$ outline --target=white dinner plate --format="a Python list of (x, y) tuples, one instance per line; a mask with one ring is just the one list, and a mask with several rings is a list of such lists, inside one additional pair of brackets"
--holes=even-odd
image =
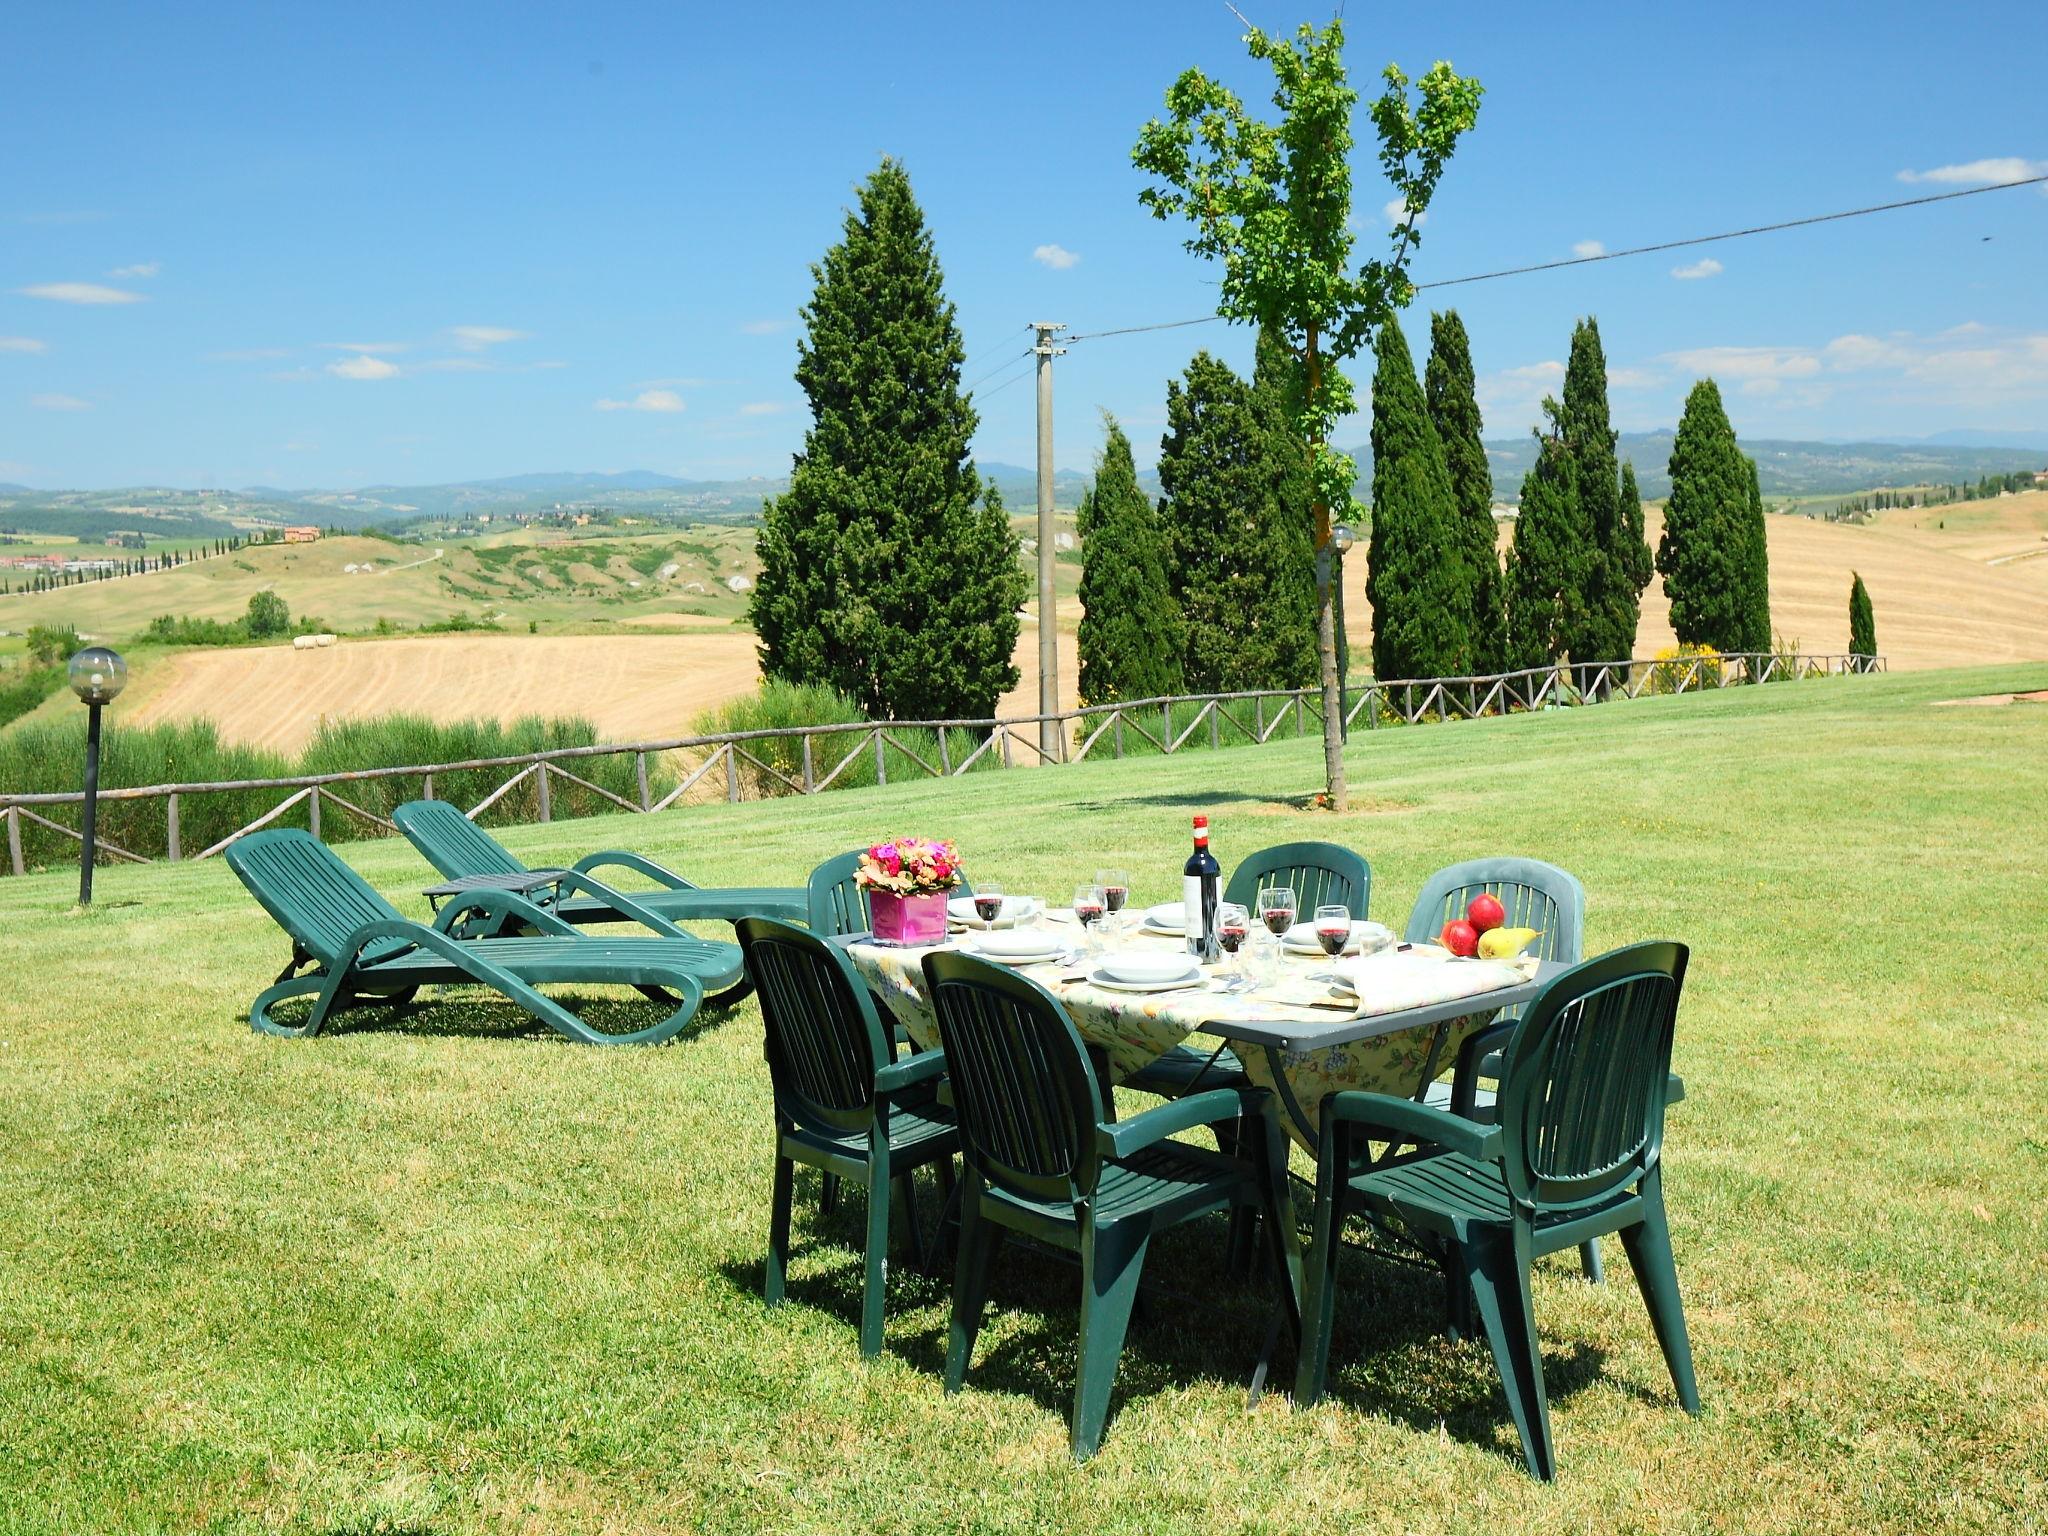
[(1090, 985), (1110, 990), (1137, 993), (1148, 993), (1174, 991), (1198, 986), (1204, 983), (1200, 971), (1191, 963), (1180, 977), (1165, 980), (1133, 981), (1118, 980), (1108, 975), (1099, 967), (1087, 977)]
[[(1301, 955), (1322, 955), (1324, 951), (1318, 939), (1314, 921), (1295, 923), (1283, 937), (1283, 945), (1289, 953)], [(1366, 936), (1371, 935), (1387, 943), (1392, 943), (1393, 933), (1383, 924), (1362, 920), (1354, 920), (1343, 953), (1356, 954)]]
[(1007, 895), (1003, 895), (1000, 913), (993, 924), (986, 923), (976, 914), (973, 897), (951, 898), (947, 904), (948, 917), (951, 922), (975, 929), (1011, 927), (1036, 915), (1041, 905), (1037, 897), (1025, 895)]
[(977, 931), (962, 946), (965, 951), (990, 960), (1010, 963), (1053, 959), (1065, 952), (1065, 947), (1054, 936), (1033, 930), (1004, 929), (993, 931)]
[(1142, 926), (1151, 932), (1181, 937), (1185, 932), (1185, 904), (1180, 901), (1151, 906), (1143, 915)]
[(1098, 961), (1096, 967), (1099, 972), (1119, 982), (1155, 984), (1185, 979), (1197, 969), (1187, 953), (1162, 953), (1145, 949), (1109, 954)]

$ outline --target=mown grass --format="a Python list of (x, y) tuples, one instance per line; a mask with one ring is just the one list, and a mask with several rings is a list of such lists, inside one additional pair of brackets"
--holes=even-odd
[[(1025, 1253), (1006, 1264), (967, 1392), (943, 1395), (944, 1282), (906, 1272), (893, 1279), (887, 1355), (864, 1368), (854, 1347), (859, 1199), (826, 1220), (802, 1181), (791, 1305), (770, 1314), (757, 1299), (772, 1137), (752, 1005), (659, 1050), (573, 1048), (467, 1004), (302, 1044), (251, 1036), (239, 1015), (284, 956), (280, 937), (219, 864), (103, 871), (96, 911), (73, 916), (64, 874), (0, 883), (0, 1528), (27, 1531), (1501, 1531), (2021, 1531), (2040, 1528), (2048, 1483), (2048, 1276), (2042, 1265), (2048, 993), (2036, 892), (2048, 854), (2048, 708), (1933, 709), (1938, 698), (2048, 686), (2039, 666), (1748, 689), (1355, 737), (1348, 759), (1360, 808), (1337, 820), (1298, 808), (1318, 784), (1315, 741), (507, 832), (530, 858), (627, 841), (708, 880), (795, 880), (815, 858), (893, 830), (955, 835), (976, 872), (1044, 893), (1109, 860), (1141, 872), (1141, 896), (1171, 890), (1191, 809), (1209, 810), (1225, 861), (1266, 841), (1335, 834), (1371, 856), (1378, 914), (1396, 920), (1431, 867), (1491, 850), (1554, 858), (1585, 879), (1594, 946), (1670, 933), (1695, 947), (1676, 1057), (1691, 1092), (1669, 1123), (1667, 1189), (1706, 1413), (1683, 1416), (1616, 1247), (1604, 1291), (1546, 1261), (1536, 1291), (1563, 1470), (1550, 1488), (1525, 1477), (1483, 1347), (1443, 1339), (1434, 1280), (1362, 1257), (1347, 1263), (1333, 1397), (1311, 1413), (1243, 1402), (1268, 1303), (1221, 1273), (1219, 1230), (1194, 1227), (1155, 1249), (1150, 1275), (1165, 1291), (1133, 1335), (1104, 1452), (1084, 1468), (1065, 1455), (1076, 1275)], [(348, 849), (368, 878), (418, 912), (426, 870), (401, 843)]]

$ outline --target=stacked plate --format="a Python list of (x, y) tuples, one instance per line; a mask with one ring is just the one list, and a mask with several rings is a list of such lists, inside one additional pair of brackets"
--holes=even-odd
[(1185, 907), (1183, 902), (1173, 902), (1156, 905), (1147, 909), (1143, 916), (1141, 927), (1144, 932), (1175, 937), (1183, 937), (1185, 933)]
[(1133, 992), (1160, 992), (1177, 990), (1202, 984), (1203, 978), (1199, 968), (1190, 956), (1152, 951), (1127, 951), (1104, 956), (1088, 977), (1091, 984), (1111, 990)]
[(1026, 895), (1006, 895), (1001, 898), (1001, 911), (993, 923), (986, 922), (977, 914), (973, 897), (951, 898), (947, 904), (949, 923), (971, 929), (1010, 928), (1037, 915), (1042, 905), (1038, 898)]
[[(1373, 953), (1394, 943), (1394, 934), (1385, 925), (1374, 922), (1358, 920), (1352, 922), (1349, 936), (1341, 953), (1349, 955), (1359, 954), (1362, 949)], [(1325, 955), (1313, 921), (1295, 923), (1283, 936), (1283, 945), (1287, 952), (1299, 955)]]
[(1056, 936), (1038, 930), (1003, 929), (995, 931), (977, 931), (963, 941), (962, 950), (984, 959), (1007, 965), (1026, 965), (1050, 962), (1064, 957), (1068, 952)]

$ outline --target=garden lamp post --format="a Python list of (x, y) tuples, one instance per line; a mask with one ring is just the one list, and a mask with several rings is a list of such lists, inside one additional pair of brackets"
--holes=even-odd
[[(1339, 651), (1348, 659), (1348, 646), (1343, 639), (1346, 621), (1342, 582), (1342, 558), (1356, 543), (1356, 532), (1349, 524), (1337, 523), (1331, 529), (1329, 538), (1317, 555), (1323, 566), (1318, 577), (1330, 583), (1334, 624), (1339, 636)], [(1340, 739), (1348, 743), (1348, 665), (1339, 667)]]
[(95, 645), (76, 652), (68, 663), (69, 686), (89, 710), (84, 783), (81, 836), (80, 906), (89, 906), (92, 898), (92, 882), (96, 851), (96, 804), (98, 788), (101, 710), (124, 689), (128, 665), (114, 650)]

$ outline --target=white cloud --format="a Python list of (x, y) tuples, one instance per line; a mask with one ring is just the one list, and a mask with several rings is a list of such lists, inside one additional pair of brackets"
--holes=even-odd
[(396, 354), (409, 350), (409, 343), (403, 342), (343, 342), (345, 343), (319, 343), (320, 349), (374, 355)]
[(76, 282), (60, 282), (27, 286), (16, 290), (21, 295), (77, 305), (116, 305), (143, 302), (143, 295), (99, 284)]
[(1499, 435), (1517, 435), (1539, 421), (1542, 398), (1556, 391), (1566, 373), (1565, 363), (1557, 360), (1545, 360), (1480, 375), (1476, 381), (1475, 394), (1486, 420), (1488, 433)]
[(353, 357), (334, 360), (325, 365), (329, 374), (345, 379), (359, 381), (379, 381), (397, 376), (401, 372), (398, 366), (381, 358), (364, 353)]
[(1718, 275), (1724, 271), (1722, 264), (1710, 257), (1685, 266), (1676, 267), (1671, 270), (1672, 277), (1682, 280), (1694, 280), (1708, 278)]
[(1608, 368), (1607, 381), (1611, 389), (1626, 390), (1655, 388), (1660, 382), (1659, 376), (1649, 369), (1626, 368)]
[(786, 317), (777, 319), (758, 319), (742, 323), (739, 328), (742, 334), (754, 336), (765, 336), (778, 334), (790, 328), (794, 322)]
[(788, 403), (779, 401), (756, 401), (742, 404), (739, 408), (739, 413), (744, 416), (766, 416), (780, 414), (789, 409)]
[(1053, 270), (1068, 270), (1082, 261), (1080, 255), (1052, 242), (1035, 246), (1032, 254), (1034, 260)]
[(0, 353), (41, 354), (48, 350), (46, 344), (40, 340), (34, 338), (18, 336), (0, 336)]
[[(1381, 211), (1391, 226), (1398, 227), (1411, 222), (1408, 206), (1404, 199), (1396, 198), (1386, 203)], [(1428, 215), (1426, 211), (1413, 216), (1412, 223), (1417, 229), (1426, 225)]]
[(495, 345), (526, 339), (530, 333), (510, 328), (475, 325), (457, 325), (449, 328), (449, 336), (457, 347), (465, 351), (481, 351)]
[(162, 268), (159, 262), (151, 261), (114, 268), (107, 275), (119, 279), (144, 279), (156, 277)]
[(678, 393), (665, 389), (645, 389), (629, 400), (599, 399), (594, 408), (603, 411), (634, 411), (656, 413), (680, 413), (686, 409), (686, 404)]
[(1892, 342), (1870, 336), (1852, 333), (1835, 338), (1821, 350), (1828, 368), (1835, 371), (1858, 371), (1885, 366), (1903, 366), (1910, 354)]
[(46, 393), (33, 396), (30, 402), (35, 408), (48, 411), (69, 412), (92, 410), (91, 402), (72, 395), (60, 393)]
[(2048, 175), (2048, 161), (2037, 161), (2014, 157), (1995, 157), (1940, 166), (1921, 171), (1906, 169), (1897, 173), (1897, 180), (1910, 184), (1925, 183), (1962, 186), (1994, 185)]
[(1772, 396), (1781, 392), (1784, 386), (1779, 378), (1764, 376), (1766, 377), (1754, 377), (1744, 380), (1739, 387), (1742, 394), (1750, 396)]
[(1665, 353), (1665, 360), (1680, 369), (1691, 373), (1739, 379), (1769, 378), (1792, 379), (1811, 377), (1821, 371), (1822, 361), (1811, 349), (1758, 346), (1716, 346)]
[(1575, 257), (1587, 259), (1606, 255), (1606, 247), (1602, 241), (1589, 239), (1575, 242), (1571, 248)]

